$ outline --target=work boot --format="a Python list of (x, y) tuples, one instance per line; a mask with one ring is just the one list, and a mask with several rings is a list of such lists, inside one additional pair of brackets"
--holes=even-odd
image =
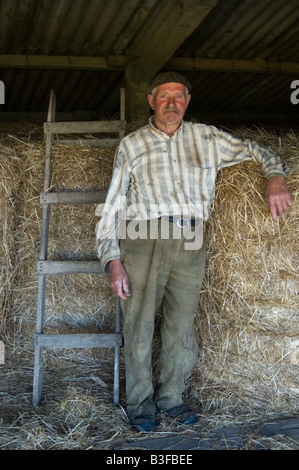
[(197, 414), (187, 405), (186, 404), (182, 404), (165, 411), (170, 417), (175, 419), (177, 423), (182, 424), (193, 424), (197, 422), (198, 420)]
[(158, 425), (158, 420), (157, 422), (156, 416), (145, 412), (130, 420), (130, 424), (134, 427), (138, 429), (140, 431), (146, 432), (150, 432), (154, 430)]

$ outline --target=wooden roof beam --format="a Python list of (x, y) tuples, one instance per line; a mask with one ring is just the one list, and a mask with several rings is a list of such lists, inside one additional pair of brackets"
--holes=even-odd
[(15, 55), (0, 55), (0, 69), (9, 68), (13, 69), (17, 68), (24, 69), (36, 69), (69, 70), (115, 71), (124, 71), (125, 67), (125, 55), (109, 55), (106, 57), (94, 57), (72, 56), (33, 55)]
[(142, 29), (129, 47), (127, 54), (127, 64), (125, 74), (126, 79), (127, 113), (129, 119), (149, 112), (149, 107), (146, 98), (146, 88), (148, 83), (163, 67), (173, 56), (178, 48), (194, 31), (216, 5), (219, 0), (182, 0), (174, 2), (173, 0), (164, 0), (158, 3), (156, 7), (148, 18)]
[[(126, 57), (123, 55), (109, 55), (105, 57), (65, 56), (34, 55), (0, 55), (0, 69), (34, 69), (71, 70), (112, 71), (125, 71), (126, 67)], [(162, 66), (163, 70), (210, 72), (251, 73), (290, 75), (299, 73), (299, 62), (285, 62), (261, 60), (247, 60), (194, 58), (180, 57), (173, 57)]]
[(269, 74), (290, 75), (299, 73), (299, 63), (261, 60), (245, 60), (223, 59), (192, 58), (178, 57), (174, 57), (168, 61), (163, 68), (167, 70), (194, 71), (203, 72), (221, 72), (240, 73)]

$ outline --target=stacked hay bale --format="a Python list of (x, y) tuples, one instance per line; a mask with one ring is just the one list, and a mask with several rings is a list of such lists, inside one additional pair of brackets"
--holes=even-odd
[[(41, 215), (40, 194), (43, 190), (45, 142), (19, 144), (17, 151), (22, 162), (21, 177), (23, 183), (21, 188), (23, 203), (20, 209), (19, 222), (15, 236), (19, 255), (18, 280), (14, 290), (14, 304), (15, 316), (30, 336), (34, 330), (36, 309), (37, 289), (36, 263), (39, 256), (41, 229)], [(111, 315), (115, 302), (109, 289), (106, 276), (98, 276), (85, 274), (51, 276), (47, 277), (46, 300), (46, 331), (70, 332), (72, 328), (83, 331), (102, 327), (108, 314), (108, 328), (113, 322), (113, 315)], [(52, 166), (53, 191), (82, 191), (107, 189), (110, 182), (115, 149), (98, 149), (80, 146), (76, 147), (57, 145), (53, 147)], [(95, 241), (95, 226), (98, 220), (95, 214), (95, 204), (71, 205), (59, 205), (51, 205), (49, 233), (48, 260), (68, 260), (97, 259)]]
[(281, 155), (283, 161), (292, 174), (285, 180), (294, 202), (294, 206), (274, 223), (270, 217), (265, 200), (266, 182), (259, 168), (252, 161), (222, 170), (217, 181), (215, 199), (207, 229), (208, 245), (207, 272), (196, 322), (202, 347), (194, 384), (194, 394), (198, 399), (200, 394), (207, 407), (220, 404), (236, 407), (238, 403), (254, 413), (260, 408), (287, 414), (298, 409), (299, 401), (298, 373), (299, 361), (299, 253), (298, 246), (299, 224), (298, 199), (299, 181), (299, 167), (298, 136), (291, 133), (280, 139), (270, 131), (244, 129), (237, 131), (240, 135), (270, 146)]
[[(54, 325), (54, 317), (63, 322), (69, 327), (79, 328), (83, 330), (113, 328), (114, 319), (113, 314), (115, 306), (115, 300), (109, 286), (108, 278), (104, 275), (75, 274), (75, 275), (63, 275), (50, 279), (51, 287), (48, 294), (49, 310), (54, 312), (52, 321)], [(107, 190), (111, 179), (115, 148), (99, 149), (87, 147), (73, 147), (60, 145), (54, 148), (53, 157), (53, 191), (59, 191), (72, 190), (76, 191), (95, 190)], [(95, 214), (96, 204), (86, 204), (81, 205), (53, 205), (49, 234), (49, 258), (57, 260), (70, 259), (68, 260), (97, 259), (96, 249), (95, 228), (98, 218)], [(60, 293), (64, 292), (63, 299), (59, 299)]]
[(11, 313), (12, 291), (12, 286), (16, 275), (17, 267), (17, 256), (14, 236), (16, 223), (16, 216), (18, 201), (16, 197), (19, 187), (19, 160), (13, 149), (6, 144), (5, 139), (1, 139), (0, 150), (0, 227), (1, 238), (0, 251), (0, 285), (1, 301), (0, 332), (1, 338), (7, 337), (12, 327), (10, 315)]

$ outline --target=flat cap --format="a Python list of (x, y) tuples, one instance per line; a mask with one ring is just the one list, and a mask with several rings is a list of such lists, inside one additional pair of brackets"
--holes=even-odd
[(162, 72), (155, 77), (149, 85), (147, 89), (147, 94), (150, 94), (154, 88), (160, 85), (171, 82), (180, 83), (186, 86), (189, 94), (191, 91), (191, 85), (189, 81), (185, 76), (175, 72)]

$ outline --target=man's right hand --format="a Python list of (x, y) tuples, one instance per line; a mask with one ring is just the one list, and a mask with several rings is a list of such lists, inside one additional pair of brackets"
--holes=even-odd
[(127, 300), (131, 295), (129, 289), (128, 277), (120, 259), (114, 259), (109, 262), (110, 274), (110, 285), (114, 293), (123, 300)]

